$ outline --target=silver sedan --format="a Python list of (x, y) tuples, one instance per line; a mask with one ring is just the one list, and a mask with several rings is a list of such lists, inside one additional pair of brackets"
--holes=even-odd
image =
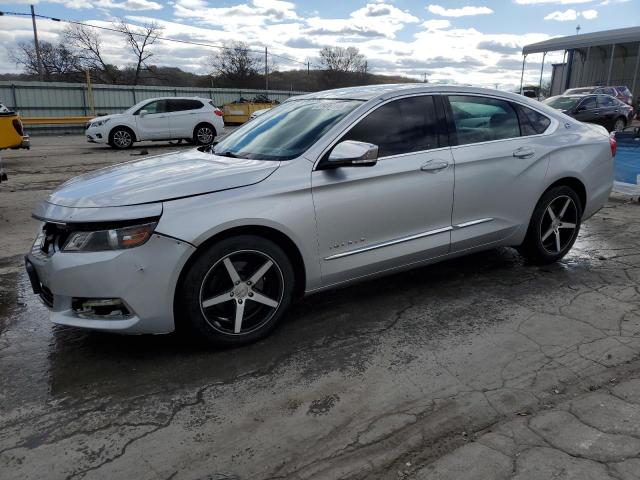
[(166, 333), (183, 326), (216, 345), (240, 345), (270, 333), (294, 298), (318, 291), (499, 246), (515, 246), (531, 263), (557, 262), (573, 247), (582, 222), (602, 208), (612, 188), (615, 144), (603, 127), (584, 124), (540, 103), (510, 93), (463, 87), (427, 87), (414, 84), (348, 88), (295, 97), (253, 120), (216, 145), (121, 164), (70, 180), (34, 209), (34, 216), (44, 222), (25, 264), (34, 290), (50, 308), (53, 323), (121, 333)]

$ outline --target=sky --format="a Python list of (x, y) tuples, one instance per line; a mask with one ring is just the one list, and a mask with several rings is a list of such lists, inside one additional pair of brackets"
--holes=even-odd
[[(523, 46), (557, 36), (575, 35), (578, 24), (582, 33), (634, 26), (640, 24), (640, 0), (506, 0), (502, 1), (344, 0), (0, 0), (0, 11), (29, 13), (29, 4), (34, 4), (38, 14), (107, 26), (121, 18), (135, 26), (156, 20), (163, 28), (163, 37), (219, 44), (240, 39), (258, 50), (268, 46), (269, 51), (302, 62), (318, 63), (318, 51), (325, 46), (355, 46), (367, 57), (370, 72), (385, 74), (401, 74), (430, 81), (508, 88), (519, 85)], [(175, 66), (197, 73), (210, 73), (207, 59), (213, 49), (160, 41), (154, 48), (153, 64)], [(0, 73), (15, 72), (20, 69), (9, 60), (8, 51), (21, 41), (33, 41), (31, 17), (0, 16)], [(111, 33), (102, 32), (107, 60), (118, 65), (126, 65), (132, 61), (121, 46), (122, 42)], [(42, 19), (38, 21), (39, 40), (56, 42), (65, 24)], [(537, 82), (540, 72), (542, 54), (528, 56), (524, 81)], [(550, 76), (551, 64), (562, 61), (562, 52), (547, 55), (544, 78)], [(276, 67), (282, 70), (301, 68), (302, 64), (275, 57)]]

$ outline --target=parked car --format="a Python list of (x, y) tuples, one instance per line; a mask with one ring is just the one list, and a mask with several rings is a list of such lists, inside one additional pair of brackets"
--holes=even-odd
[(149, 140), (170, 140), (185, 139), (200, 145), (207, 145), (213, 143), (216, 136), (224, 130), (223, 112), (214, 105), (212, 100), (203, 98), (191, 97), (150, 98), (138, 103), (123, 113), (96, 117), (87, 124), (86, 135), (89, 142), (100, 143), (107, 143), (114, 148), (121, 149), (130, 148), (135, 142)]
[(53, 323), (121, 333), (166, 333), (181, 325), (217, 345), (241, 345), (270, 333), (295, 297), (495, 247), (514, 246), (533, 264), (557, 262), (573, 247), (582, 223), (604, 206), (612, 187), (615, 142), (601, 126), (583, 124), (543, 104), (515, 94), (477, 88), (412, 84), (357, 87), (314, 93), (293, 98), (243, 126), (217, 144), (113, 166), (68, 181), (35, 208), (32, 216), (44, 222), (25, 263), (34, 290), (50, 309)]
[(249, 121), (254, 119), (264, 114), (270, 110), (272, 109), (270, 108), (264, 108), (266, 109), (262, 109), (254, 111), (249, 117)]
[(598, 124), (604, 126), (609, 131), (621, 131), (634, 119), (634, 108), (609, 95), (600, 95), (590, 94), (586, 95), (578, 94), (552, 97), (544, 101), (545, 105), (555, 108), (572, 117), (580, 121)]
[(625, 86), (590, 86), (588, 87), (578, 87), (569, 89), (564, 92), (563, 95), (588, 94), (599, 94), (610, 95), (631, 106), (633, 105), (633, 99), (631, 91)]

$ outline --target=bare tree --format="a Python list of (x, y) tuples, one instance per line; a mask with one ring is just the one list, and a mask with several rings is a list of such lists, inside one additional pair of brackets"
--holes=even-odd
[(210, 62), (213, 68), (213, 74), (226, 80), (238, 81), (241, 82), (259, 74), (264, 67), (263, 60), (259, 54), (252, 52), (247, 44), (243, 42), (232, 42), (227, 44), (224, 48), (210, 57)]
[(368, 64), (365, 56), (361, 54), (357, 48), (353, 47), (340, 47), (325, 47), (320, 52), (320, 61), (324, 68), (323, 76), (326, 87), (332, 87), (352, 85), (366, 83)]
[(107, 63), (103, 55), (102, 46), (102, 40), (99, 33), (87, 26), (74, 24), (66, 29), (63, 33), (63, 37), (66, 44), (74, 53), (78, 58), (83, 68), (90, 70), (97, 74), (99, 79), (108, 83), (117, 83), (119, 76), (119, 72), (117, 66)]
[(154, 55), (148, 50), (156, 41), (163, 31), (157, 22), (152, 22), (139, 28), (133, 27), (126, 23), (123, 18), (116, 24), (114, 24), (114, 28), (122, 34), (129, 48), (136, 58), (134, 72), (133, 85), (139, 85), (141, 71), (144, 69), (149, 70), (146, 61)]
[(359, 52), (358, 48), (352, 47), (325, 47), (320, 52), (320, 61), (326, 70), (338, 72), (365, 72), (367, 64), (365, 56)]
[[(44, 80), (72, 80), (78, 77), (78, 74), (81, 70), (80, 61), (77, 56), (62, 43), (54, 44), (44, 41), (40, 42), (40, 51), (42, 62), (43, 74)], [(39, 67), (34, 45), (30, 42), (21, 42), (16, 49), (10, 51), (10, 56), (13, 62), (22, 66), (27, 74), (34, 75), (39, 75)]]

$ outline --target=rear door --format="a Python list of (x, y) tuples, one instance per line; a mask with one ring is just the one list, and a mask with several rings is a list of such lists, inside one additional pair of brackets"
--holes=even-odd
[(553, 122), (540, 112), (502, 99), (481, 95), (448, 95), (448, 114), (451, 148), (455, 164), (455, 180), (454, 203), (452, 215), (452, 238), (451, 251), (455, 252), (497, 242), (504, 244), (527, 224), (540, 192), (549, 160), (550, 147), (544, 135)]
[(615, 121), (618, 116), (620, 116), (620, 109), (619, 102), (611, 96), (607, 95), (598, 95), (597, 97), (598, 111), (601, 122), (607, 129), (612, 130)]
[(194, 129), (197, 124), (204, 105), (201, 101), (193, 99), (169, 99), (169, 124), (173, 138), (184, 138), (188, 139), (192, 138)]
[[(167, 100), (154, 100), (141, 107), (135, 114), (138, 133), (138, 140), (145, 140), (166, 139), (171, 137), (169, 125)], [(141, 116), (140, 114), (143, 110), (147, 113)]]
[(379, 158), (376, 165), (369, 167), (348, 167), (326, 170), (322, 168), (322, 163), (331, 152), (326, 152), (312, 176), (312, 190), (317, 222), (320, 259), (324, 284), (331, 284), (446, 254), (449, 250), (454, 179), (451, 152), (446, 142), (443, 111), (439, 96), (421, 95), (389, 101), (367, 114), (338, 139), (334, 145), (345, 140), (355, 140), (376, 144), (379, 148)]

